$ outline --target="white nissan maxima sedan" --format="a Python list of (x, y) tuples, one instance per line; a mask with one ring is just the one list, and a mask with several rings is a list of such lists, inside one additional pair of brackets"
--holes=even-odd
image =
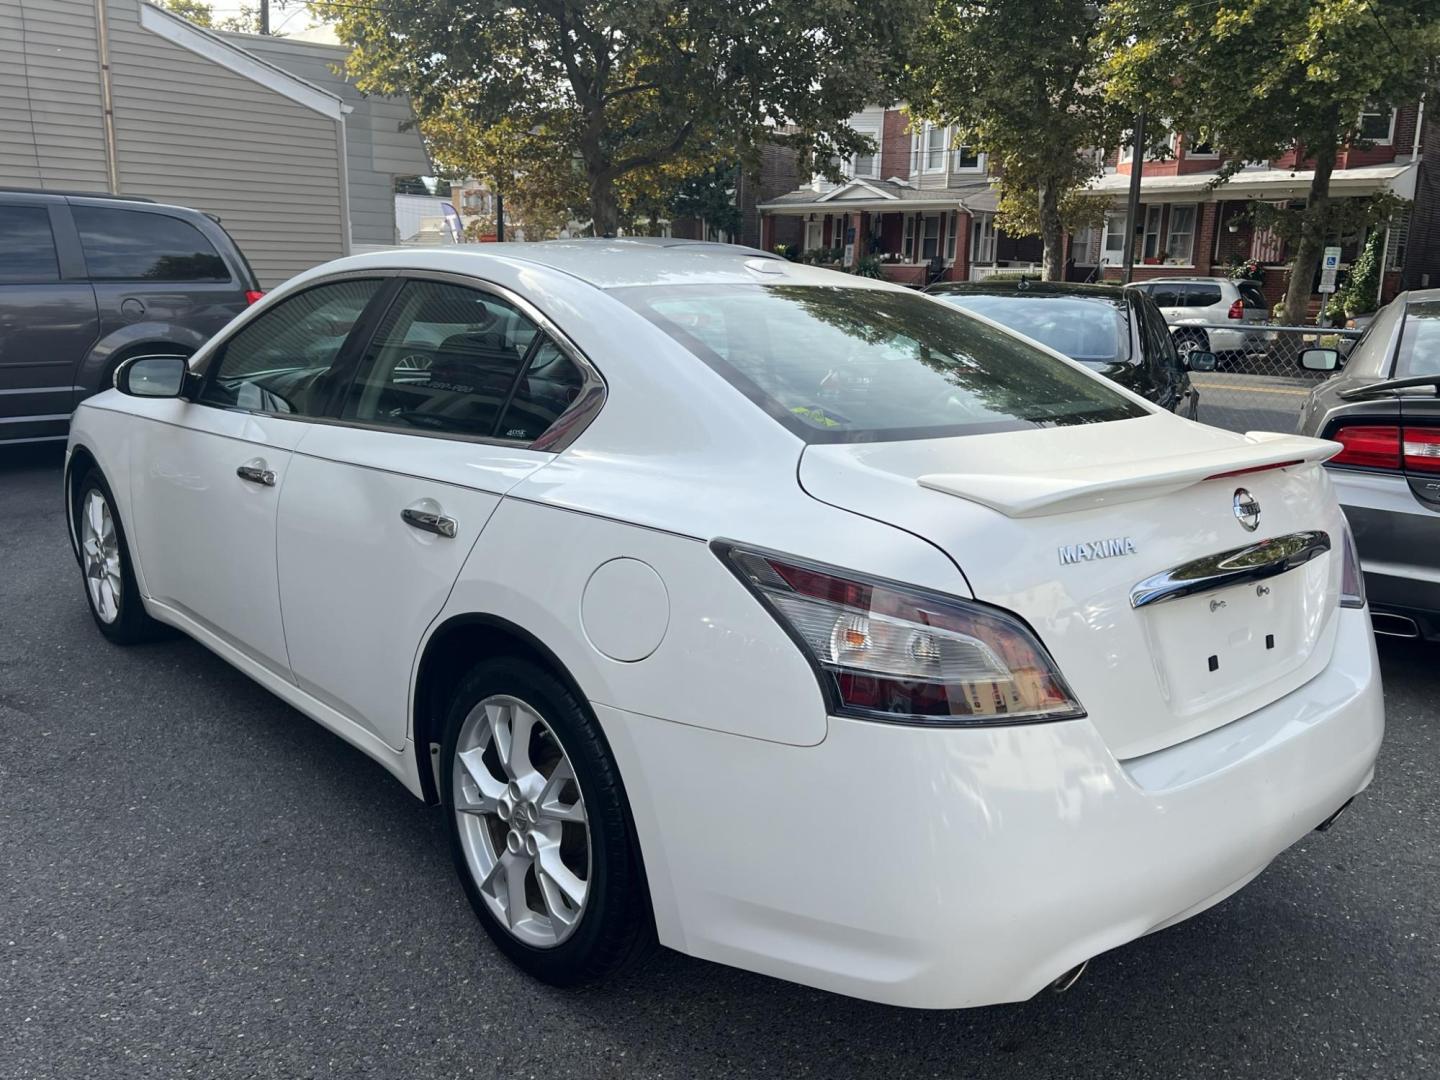
[(317, 267), (265, 297), (190, 359), (135, 358), (74, 414), (65, 476), (72, 536), (99, 631), (120, 645), (175, 626), (379, 762), (419, 797), (443, 805), (462, 887), (496, 945), (529, 973), (561, 985), (601, 978), (654, 940), (695, 956), (893, 1005), (945, 1008), (1018, 1000), (1073, 976), (1088, 958), (1217, 904), (1368, 785), (1384, 728), (1376, 654), (1350, 536), (1321, 463), (1339, 447), (1306, 437), (1228, 433), (1180, 419), (995, 324), (904, 289), (719, 245), (600, 240), (372, 254)]

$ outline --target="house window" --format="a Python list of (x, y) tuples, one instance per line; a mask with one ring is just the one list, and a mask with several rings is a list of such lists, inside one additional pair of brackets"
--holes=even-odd
[(1193, 260), (1193, 247), (1197, 206), (1193, 205), (1171, 205), (1169, 226), (1165, 249), (1166, 263), (1173, 265), (1191, 266)]
[(951, 151), (951, 172), (979, 172), (983, 171), (982, 157), (976, 149), (962, 144)]
[(1357, 127), (1360, 138), (1377, 145), (1392, 145), (1396, 110), (1390, 109), (1382, 111), (1367, 111), (1361, 113)]
[(821, 248), (823, 244), (823, 227), (820, 221), (811, 220), (805, 223), (804, 246), (804, 251), (815, 251)]
[(904, 218), (904, 231), (902, 251), (905, 262), (913, 261), (914, 241), (914, 230), (915, 220), (913, 215), (906, 214)]
[(1410, 209), (1406, 208), (1397, 211), (1389, 223), (1388, 249), (1386, 259), (1386, 270), (1403, 270), (1404, 266), (1410, 223)]
[(871, 138), (876, 143), (876, 150), (871, 153), (859, 153), (851, 161), (850, 175), (854, 177), (867, 178), (876, 178), (878, 174), (879, 162), (879, 140), (880, 134), (878, 130), (856, 128), (860, 135)]
[(956, 232), (958, 225), (958, 212), (952, 211), (949, 215), (947, 226), (945, 252), (946, 261), (953, 262), (956, 256), (957, 244)]
[(1201, 139), (1194, 135), (1183, 135), (1184, 156), (1187, 160), (1206, 159), (1218, 159), (1218, 153), (1212, 143)]
[(921, 261), (927, 262), (935, 258), (939, 251), (940, 215), (926, 215), (923, 220), (923, 230), (921, 244)]
[(1142, 260), (1158, 260), (1162, 209), (1161, 205), (1153, 205), (1145, 208), (1145, 216), (1142, 249)]
[(943, 172), (945, 168), (945, 156), (949, 140), (949, 128), (939, 127), (927, 124), (924, 131), (925, 141), (925, 155), (924, 172), (929, 173)]
[(992, 214), (978, 214), (972, 219), (971, 240), (971, 262), (975, 264), (993, 264), (995, 260), (995, 235)]
[(1126, 218), (1122, 215), (1114, 214), (1106, 216), (1104, 243), (1101, 260), (1103, 265), (1119, 265), (1123, 263), (1126, 243)]
[(1098, 230), (1093, 226), (1087, 226), (1072, 236), (1070, 250), (1071, 259), (1076, 266), (1094, 266), (1094, 249)]

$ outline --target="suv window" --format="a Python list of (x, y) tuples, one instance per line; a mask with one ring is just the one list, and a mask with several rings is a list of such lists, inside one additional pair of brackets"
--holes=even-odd
[(1147, 411), (1109, 387), (1106, 382), (952, 306), (918, 294), (836, 286), (756, 285), (718, 286), (686, 285), (615, 289), (611, 293), (657, 325), (791, 431), (809, 443), (943, 437), (991, 431), (1075, 425), (1144, 416)]
[(72, 213), (80, 235), (89, 276), (96, 280), (143, 280), (172, 282), (195, 281), (230, 281), (230, 274), (223, 260), (202, 233), (191, 224), (166, 214), (109, 207), (73, 206)]
[[(1401, 339), (1394, 377), (1440, 374), (1440, 302), (1409, 303), (1401, 333)], [(1376, 319), (1370, 323), (1372, 327), (1380, 320)]]
[[(477, 437), (494, 437), (513, 392), (520, 396), (517, 381), (539, 336), (538, 327), (502, 298), (480, 290), (433, 281), (408, 282), (371, 342), (343, 407), (344, 418), (421, 431)], [(536, 387), (524, 389), (525, 404), (553, 396), (541, 384), (537, 370)], [(519, 434), (507, 437), (529, 440), (538, 417), (513, 421)], [(568, 358), (551, 356), (546, 372), (555, 364), (569, 365)], [(513, 415), (521, 417), (518, 403)]]
[(44, 206), (0, 206), (0, 283), (44, 283), (59, 281), (59, 266), (48, 211)]
[(1245, 308), (1250, 309), (1256, 309), (1269, 310), (1270, 306), (1257, 285), (1252, 282), (1244, 281), (1236, 284)]
[(1184, 306), (1182, 299), (1180, 287), (1172, 284), (1162, 284), (1148, 287), (1149, 294), (1157, 306), (1162, 308)]
[(1222, 293), (1219, 284), (1198, 283), (1184, 286), (1183, 301), (1183, 306), (1192, 307), (1208, 307), (1220, 304), (1222, 300)]
[(212, 359), (199, 401), (208, 404), (282, 415), (312, 416), (323, 415), (332, 385), (332, 366), (368, 302), (384, 283), (378, 278), (325, 283), (284, 299), (249, 322), (224, 343)]

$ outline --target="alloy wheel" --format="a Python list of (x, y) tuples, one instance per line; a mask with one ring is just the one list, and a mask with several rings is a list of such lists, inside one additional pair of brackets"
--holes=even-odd
[(591, 840), (588, 820), (574, 769), (553, 729), (533, 706), (511, 695), (493, 695), (480, 701), (466, 716), (457, 740), (452, 779), (453, 806), (466, 863), (491, 914), (516, 939), (535, 948), (549, 948), (560, 944), (576, 929), (584, 912), (591, 876)]
[(94, 612), (103, 623), (112, 624), (118, 618), (122, 586), (119, 540), (108, 502), (99, 490), (92, 488), (86, 492), (81, 508), (81, 542), (87, 587)]

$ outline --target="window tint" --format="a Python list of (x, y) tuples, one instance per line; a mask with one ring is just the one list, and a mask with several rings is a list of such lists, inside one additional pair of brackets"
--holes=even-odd
[(230, 277), (227, 267), (212, 245), (192, 224), (168, 215), (128, 209), (74, 206), (72, 212), (80, 235), (89, 276), (97, 280), (228, 281)]
[(796, 434), (810, 442), (859, 441), (929, 437), (1109, 421), (1145, 415), (1144, 409), (1111, 390), (1106, 383), (944, 303), (912, 293), (846, 287), (734, 285), (618, 289), (612, 292), (668, 333)]
[(1183, 306), (1180, 289), (1177, 285), (1157, 285), (1149, 287), (1149, 294), (1159, 308)]
[(47, 208), (41, 206), (0, 206), (0, 283), (41, 283), (59, 281), (58, 261)]
[(1177, 372), (1182, 368), (1171, 332), (1162, 314), (1153, 303), (1147, 303), (1143, 297), (1137, 300), (1136, 308), (1140, 322), (1140, 329), (1147, 361), (1153, 365), (1159, 374)]
[(994, 295), (969, 293), (939, 294), (939, 298), (964, 310), (978, 313), (1081, 362), (1100, 364), (1122, 362), (1130, 360), (1130, 337), (1127, 317), (1123, 304), (1097, 298), (1054, 296)]
[(252, 320), (219, 348), (200, 399), (204, 403), (283, 415), (322, 416), (333, 384), (332, 366), (365, 307), (384, 282), (378, 279), (340, 281), (315, 287), (285, 299)]
[(1221, 303), (1222, 292), (1219, 285), (1205, 284), (1191, 284), (1184, 287), (1185, 306), (1192, 307), (1209, 307)]
[[(501, 298), (481, 291), (437, 282), (408, 282), (371, 344), (345, 402), (343, 417), (395, 427), (481, 437), (493, 437), (504, 407), (538, 332), (536, 326)], [(531, 420), (516, 421), (528, 431)], [(536, 394), (546, 393), (537, 378)]]
[(1402, 328), (1399, 352), (1394, 377), (1440, 374), (1440, 302), (1411, 303), (1407, 308), (1405, 321)]
[(578, 367), (552, 342), (545, 340), (537, 349), (518, 384), (496, 434), (502, 438), (532, 441), (544, 433), (578, 398), (583, 388), (584, 378)]
[(1247, 281), (1237, 282), (1237, 287), (1245, 308), (1268, 310), (1270, 306), (1257, 285)]

